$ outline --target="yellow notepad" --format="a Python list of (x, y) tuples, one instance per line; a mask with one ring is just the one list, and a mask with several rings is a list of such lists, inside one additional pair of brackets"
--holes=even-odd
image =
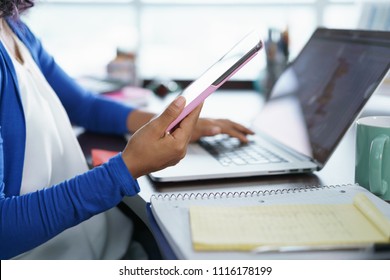
[(192, 243), (195, 250), (230, 250), (247, 251), (263, 246), (325, 245), (365, 244), (376, 243), (390, 243), (390, 222), (363, 193), (359, 193), (353, 198), (353, 203), (347, 204), (293, 204), (242, 206), (191, 206), (189, 209)]

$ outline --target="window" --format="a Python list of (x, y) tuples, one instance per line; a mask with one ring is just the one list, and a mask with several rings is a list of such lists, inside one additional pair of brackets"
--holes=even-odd
[[(103, 75), (107, 64), (115, 55), (117, 47), (137, 50), (138, 60), (138, 72), (142, 78), (165, 77), (179, 79), (193, 79), (200, 75), (210, 64), (214, 62), (238, 40), (254, 28), (259, 29), (266, 40), (268, 28), (289, 29), (291, 58), (296, 55), (317, 26), (355, 28), (360, 14), (360, 1), (310, 0), (291, 1), (283, 0), (131, 0), (67, 0), (42, 0), (36, 2), (36, 6), (23, 17), (36, 34), (41, 37), (46, 47), (56, 58), (59, 63), (73, 76), (88, 75)], [(259, 63), (245, 68), (235, 79), (255, 79), (259, 68), (265, 66), (264, 57), (258, 59)]]
[(31, 28), (41, 39), (46, 48), (56, 59), (59, 64), (73, 76), (88, 75), (99, 75), (105, 72), (105, 66), (115, 55), (117, 47), (135, 47), (138, 32), (136, 29), (136, 13), (131, 1), (104, 1), (90, 0), (78, 1), (38, 0), (35, 7), (28, 11), (24, 18)]

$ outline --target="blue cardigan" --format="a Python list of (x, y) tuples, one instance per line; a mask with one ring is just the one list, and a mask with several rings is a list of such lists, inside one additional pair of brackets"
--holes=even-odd
[[(41, 189), (36, 192), (20, 195), (21, 182), (24, 158), (26, 134), (25, 121), (16, 74), (11, 59), (0, 41), (0, 259), (8, 259), (34, 248), (50, 239), (68, 228), (76, 225), (94, 215), (109, 209), (119, 203), (123, 197), (133, 195), (140, 191), (136, 181), (128, 171), (120, 155), (116, 156), (107, 163), (86, 173), (51, 187)], [(26, 46), (48, 82), (57, 94), (66, 110), (72, 123), (82, 126), (91, 131), (110, 133), (127, 133), (126, 120), (128, 115), (133, 109), (90, 93), (80, 87), (58, 66), (54, 60), (44, 49), (39, 41), (24, 23), (6, 20), (14, 32)]]

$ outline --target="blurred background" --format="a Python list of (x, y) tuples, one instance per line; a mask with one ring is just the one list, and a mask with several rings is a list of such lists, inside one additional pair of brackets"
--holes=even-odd
[[(45, 0), (36, 0), (36, 6), (22, 17), (42, 40), (47, 49), (67, 72), (76, 78), (86, 76), (105, 77), (108, 71), (115, 71), (117, 64), (111, 65), (123, 58), (134, 64), (132, 69), (126, 69), (135, 74), (131, 83), (140, 84), (146, 80), (162, 79), (183, 80), (193, 80), (218, 59), (238, 40), (253, 29), (259, 30), (265, 41), (273, 39), (270, 31), (277, 31), (275, 35), (288, 34), (288, 45), (289, 51), (287, 60), (291, 61), (302, 48), (316, 27), (376, 29), (381, 30), (390, 30), (390, 1), (335, 0), (202, 0)], [(260, 69), (266, 66), (265, 52), (253, 63), (241, 71), (232, 79), (239, 81), (252, 81), (258, 79)]]

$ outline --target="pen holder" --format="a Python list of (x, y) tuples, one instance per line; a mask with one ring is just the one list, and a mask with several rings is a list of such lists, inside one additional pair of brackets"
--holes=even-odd
[(289, 50), (289, 39), (287, 30), (282, 31), (275, 29), (269, 29), (268, 34), (268, 38), (265, 43), (266, 61), (266, 67), (260, 75), (259, 84), (258, 86), (261, 93), (264, 94), (265, 99), (269, 98), (273, 87), (276, 82), (287, 66), (288, 62)]

